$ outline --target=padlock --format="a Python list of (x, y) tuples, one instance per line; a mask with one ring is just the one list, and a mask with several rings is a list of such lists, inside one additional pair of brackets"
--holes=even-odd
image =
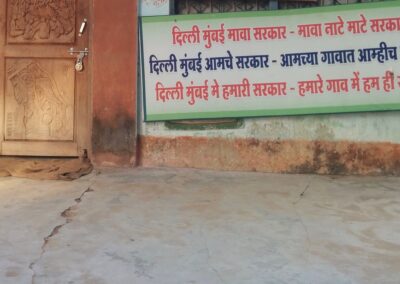
[(79, 72), (83, 71), (83, 65), (82, 61), (77, 61), (77, 63), (75, 65), (75, 69), (78, 73)]

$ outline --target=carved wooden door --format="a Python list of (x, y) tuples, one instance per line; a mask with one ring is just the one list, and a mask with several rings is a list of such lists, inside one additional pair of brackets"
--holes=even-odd
[(76, 50), (84, 50), (88, 45), (88, 25), (80, 35), (81, 25), (89, 16), (89, 0), (1, 0), (0, 7), (0, 155), (48, 156), (79, 156), (87, 146), (89, 134), (88, 119), (88, 106), (89, 98), (88, 87), (89, 69), (87, 57), (83, 60), (84, 68), (80, 73), (75, 70), (77, 59), (76, 54), (71, 55), (69, 51), (72, 46)]

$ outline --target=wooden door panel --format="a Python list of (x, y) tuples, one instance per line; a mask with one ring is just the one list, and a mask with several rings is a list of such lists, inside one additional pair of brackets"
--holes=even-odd
[(82, 50), (89, 46), (89, 26), (87, 26), (83, 35), (78, 37), (79, 28), (84, 19), (89, 19), (90, 0), (0, 0), (0, 7), (0, 155), (67, 156), (80, 156), (89, 145), (89, 85), (88, 81), (90, 68), (87, 58), (84, 59), (84, 72), (75, 72), (76, 55), (69, 54), (69, 49)]
[(54, 143), (54, 142), (16, 141), (4, 141), (2, 144), (2, 155), (13, 156), (74, 156), (78, 156), (78, 152), (79, 148), (78, 144), (74, 142), (60, 142)]
[(48, 0), (44, 1), (32, 0), (8, 0), (7, 11), (8, 18), (7, 23), (7, 43), (74, 43), (76, 33), (75, 22), (75, 0)]
[(65, 141), (74, 141), (74, 94), (75, 78), (74, 61), (63, 59), (32, 59), (6, 58), (5, 118), (5, 140), (37, 140), (50, 141), (54, 140)]

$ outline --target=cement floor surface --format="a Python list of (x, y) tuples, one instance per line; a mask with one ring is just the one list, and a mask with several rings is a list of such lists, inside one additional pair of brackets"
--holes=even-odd
[(100, 283), (171, 284), (316, 283), (400, 283), (400, 178), (382, 177), (339, 177), (218, 172), (178, 169), (108, 169), (72, 182), (58, 181), (36, 181), (14, 178), (0, 178), (0, 283)]

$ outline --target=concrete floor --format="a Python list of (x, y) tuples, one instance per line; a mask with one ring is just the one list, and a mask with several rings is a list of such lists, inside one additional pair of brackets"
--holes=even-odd
[(400, 178), (336, 177), (217, 172), (175, 169), (108, 169), (73, 182), (51, 181), (36, 181), (13, 178), (0, 178), (0, 283), (90, 283), (181, 284), (307, 283), (400, 283)]

